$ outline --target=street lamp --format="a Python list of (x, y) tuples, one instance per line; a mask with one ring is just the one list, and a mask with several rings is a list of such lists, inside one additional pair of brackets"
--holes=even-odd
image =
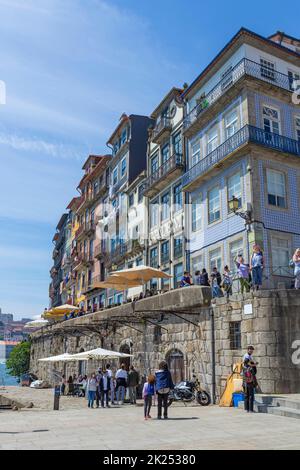
[(230, 211), (235, 213), (235, 215), (237, 215), (244, 219), (246, 225), (251, 225), (252, 221), (252, 215), (250, 210), (243, 211), (239, 211), (239, 199), (234, 196), (232, 196), (232, 199), (228, 201), (228, 206)]

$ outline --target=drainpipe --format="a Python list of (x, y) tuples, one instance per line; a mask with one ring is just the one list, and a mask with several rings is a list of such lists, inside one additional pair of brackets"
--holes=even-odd
[(210, 309), (210, 316), (211, 336), (211, 353), (212, 373), (212, 403), (216, 405), (216, 373), (215, 346), (215, 325), (214, 318), (215, 314), (214, 309), (215, 311), (215, 305), (212, 305)]

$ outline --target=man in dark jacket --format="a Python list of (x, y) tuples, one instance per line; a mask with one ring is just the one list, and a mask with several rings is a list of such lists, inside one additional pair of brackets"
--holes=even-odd
[(157, 419), (161, 419), (162, 415), (162, 406), (164, 410), (164, 419), (168, 419), (168, 397), (170, 390), (174, 388), (174, 386), (171, 375), (166, 362), (162, 361), (159, 365), (159, 370), (155, 373), (156, 381), (156, 388), (158, 400), (158, 414)]
[(132, 365), (128, 374), (128, 379), (129, 395), (131, 404), (136, 404), (136, 391), (137, 387), (139, 384), (139, 374), (135, 369), (133, 365)]
[(105, 397), (106, 407), (109, 408), (109, 392), (111, 389), (111, 379), (108, 370), (104, 370), (102, 373), (99, 384), (99, 387), (101, 395), (101, 407), (103, 408), (105, 407), (104, 402)]

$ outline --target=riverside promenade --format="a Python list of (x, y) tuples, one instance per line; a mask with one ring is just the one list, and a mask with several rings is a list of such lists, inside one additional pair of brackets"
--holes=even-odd
[(82, 449), (108, 450), (157, 449), (168, 450), (221, 449), (300, 449), (300, 420), (259, 413), (247, 414), (243, 410), (216, 406), (203, 407), (194, 405), (184, 406), (176, 404), (169, 408), (169, 420), (155, 420), (156, 407), (153, 407), (151, 412), (153, 419), (145, 422), (143, 416), (142, 401), (136, 406), (127, 404), (120, 406), (113, 406), (109, 409), (89, 409), (84, 398), (61, 397), (59, 411), (53, 411), (53, 389), (37, 390), (27, 388), (13, 387), (6, 392), (0, 389), (0, 395), (14, 397), (24, 404), (34, 403), (34, 408), (23, 408), (18, 411), (0, 411), (0, 450), (11, 449), (22, 450), (33, 449)]

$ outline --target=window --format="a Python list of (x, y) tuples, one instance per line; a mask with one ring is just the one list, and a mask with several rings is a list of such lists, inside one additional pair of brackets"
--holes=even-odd
[(170, 214), (170, 193), (168, 192), (161, 197), (161, 206), (162, 204), (161, 213), (161, 221), (163, 221), (169, 218)]
[(169, 241), (168, 241), (161, 243), (161, 263), (164, 264), (168, 263), (169, 261), (170, 256), (169, 255)]
[(199, 138), (191, 144), (191, 167), (192, 167), (198, 163), (200, 159), (200, 138)]
[(121, 145), (122, 145), (126, 142), (127, 138), (127, 130), (126, 128), (122, 131), (121, 138)]
[(182, 209), (182, 204), (183, 200), (182, 195), (182, 185), (181, 183), (173, 187), (174, 211), (176, 212)]
[(113, 147), (113, 153), (115, 156), (118, 151), (119, 149), (119, 142), (116, 142)]
[(151, 174), (153, 174), (157, 172), (159, 165), (159, 157), (157, 153), (151, 160)]
[(267, 132), (272, 132), (276, 134), (280, 134), (279, 119), (279, 113), (277, 109), (271, 108), (267, 106), (263, 106), (263, 122), (264, 130)]
[(221, 81), (221, 85), (222, 91), (226, 90), (233, 82), (232, 75), (232, 65), (225, 70), (221, 77), (222, 83)]
[(179, 131), (173, 138), (173, 149), (175, 154), (181, 156), (182, 154), (182, 141), (181, 134)]
[(117, 166), (113, 171), (113, 185), (115, 185), (117, 183), (118, 179), (118, 171)]
[(174, 266), (174, 284), (175, 288), (179, 286), (181, 279), (183, 275), (183, 265), (184, 264), (180, 263)]
[(197, 196), (196, 198), (192, 200), (192, 231), (194, 232), (200, 230), (202, 225), (201, 208), (201, 196)]
[(126, 158), (124, 158), (123, 160), (122, 158), (121, 165), (121, 177), (123, 177), (125, 175), (126, 171)]
[(162, 149), (161, 157), (162, 163), (163, 164), (167, 162), (170, 156), (169, 148), (169, 144), (165, 145)]
[(151, 228), (157, 225), (158, 225), (158, 221), (159, 207), (158, 200), (156, 200), (150, 203), (150, 226)]
[[(241, 184), (241, 177), (240, 172), (238, 172), (228, 178), (227, 186), (228, 196), (228, 201), (232, 200), (233, 196), (234, 197), (239, 201), (238, 207), (239, 209), (242, 205), (242, 201)], [(228, 212), (230, 212), (229, 209), (228, 207)]]
[(292, 91), (297, 91), (297, 90), (300, 85), (300, 74), (292, 71), (288, 71), (289, 84), (291, 92)]
[(295, 119), (295, 125), (296, 135), (296, 139), (297, 139), (299, 143), (300, 141), (300, 116), (297, 116)]
[(219, 248), (214, 250), (209, 253), (209, 264), (211, 272), (212, 272), (213, 268), (216, 267), (217, 267), (218, 271), (221, 272), (222, 264), (221, 252), (221, 248)]
[(94, 240), (92, 240), (94, 239), (90, 240), (89, 245), (89, 256), (92, 257), (93, 257), (94, 251)]
[(134, 193), (131, 193), (129, 196), (128, 201), (129, 207), (133, 206), (134, 204)]
[(143, 198), (144, 189), (144, 185), (142, 183), (138, 188), (138, 203), (142, 202)]
[(270, 80), (275, 81), (275, 63), (265, 59), (260, 58), (261, 70), (261, 76)]
[(229, 244), (230, 255), (229, 266), (231, 271), (235, 273), (237, 270), (237, 268), (235, 264), (235, 260), (239, 255), (243, 256), (243, 248), (244, 250), (243, 244), (243, 240), (242, 238), (240, 239), (235, 241)]
[(137, 259), (136, 262), (136, 266), (144, 265), (143, 264), (143, 258), (141, 257)]
[(158, 264), (158, 249), (157, 247), (150, 249), (150, 266), (156, 268), (157, 268)]
[(215, 188), (208, 192), (208, 223), (212, 223), (220, 219), (220, 200), (219, 187), (215, 187)]
[(225, 139), (227, 139), (229, 138), (237, 132), (238, 128), (238, 114), (237, 110), (233, 110), (225, 116)]
[(289, 243), (287, 239), (281, 239), (277, 237), (272, 237), (272, 268), (273, 274), (277, 275), (290, 276), (290, 266), (289, 268), (290, 254)]
[(286, 196), (285, 179), (285, 174), (278, 171), (267, 169), (267, 182), (268, 200), (268, 204), (278, 207), (282, 208), (286, 208)]
[(99, 191), (99, 181), (100, 180), (96, 179), (93, 184), (93, 191), (94, 195), (98, 195), (97, 194)]
[(211, 153), (211, 152), (217, 148), (218, 144), (218, 129), (216, 125), (215, 127), (210, 130), (207, 135), (207, 154)]
[(180, 237), (176, 237), (178, 238), (174, 238), (174, 248), (173, 246), (174, 252), (174, 258), (176, 259), (181, 257), (182, 255), (182, 251), (183, 247), (182, 238)]
[(192, 273), (195, 274), (195, 272), (199, 270), (200, 271), (203, 267), (203, 259), (202, 255), (199, 255), (193, 258), (192, 258), (191, 262), (192, 268)]
[(229, 333), (230, 345), (230, 349), (234, 350), (241, 349), (241, 322), (229, 322)]

